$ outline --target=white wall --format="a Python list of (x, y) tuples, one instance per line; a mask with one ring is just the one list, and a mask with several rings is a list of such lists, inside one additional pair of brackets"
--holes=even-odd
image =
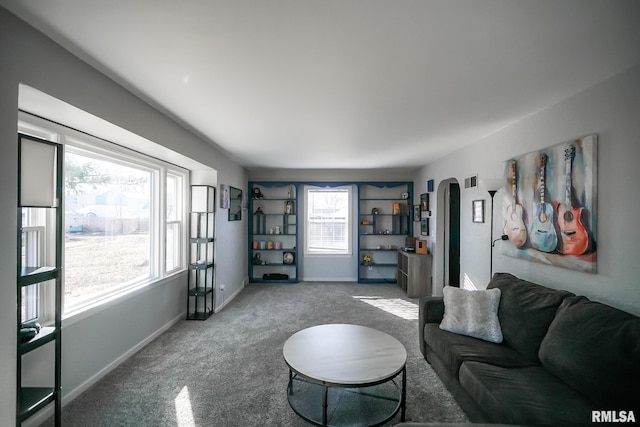
[[(636, 249), (640, 238), (640, 228), (637, 224), (640, 202), (637, 173), (640, 156), (638, 141), (640, 134), (640, 65), (539, 112), (451, 155), (423, 167), (416, 176), (415, 183), (416, 194), (426, 190), (426, 180), (435, 179), (435, 189), (444, 180), (454, 176), (462, 185), (465, 177), (478, 174), (479, 178), (497, 176), (502, 173), (505, 160), (526, 153), (592, 133), (598, 134), (598, 274), (590, 274), (526, 261), (501, 255), (498, 247), (494, 251), (494, 271), (506, 271), (523, 278), (555, 288), (561, 288), (617, 307), (632, 313), (640, 314), (640, 265), (637, 261)], [(471, 200), (485, 199), (489, 212), (490, 198), (485, 188), (461, 189), (461, 281), (465, 274), (480, 288), (485, 288), (489, 278), (489, 223), (479, 224), (471, 222)], [(442, 243), (433, 232), (441, 221), (437, 215), (432, 220), (432, 234), (429, 239), (434, 252), (434, 288), (441, 293), (442, 279)], [(501, 197), (496, 196), (494, 237), (501, 235)], [(443, 201), (433, 196), (435, 213)]]
[[(0, 142), (3, 154), (0, 158), (0, 216), (3, 220), (0, 224), (0, 385), (0, 425), (15, 425), (16, 319), (16, 216), (18, 88), (21, 83), (28, 85), (93, 115), (159, 144), (185, 157), (192, 158), (217, 171), (217, 182), (245, 188), (247, 180), (246, 171), (223, 153), (169, 119), (106, 77), (87, 65), (0, 7), (0, 63), (2, 67), (0, 78)], [(83, 390), (87, 382), (125, 356), (176, 319), (185, 308), (186, 275), (181, 275), (163, 285), (152, 287), (130, 299), (113, 305), (89, 318), (72, 324), (65, 329), (63, 386), (65, 395)], [(234, 295), (242, 288), (246, 271), (246, 222), (226, 222), (226, 211), (222, 211), (217, 223), (218, 243), (217, 278), (225, 281), (227, 295)], [(221, 239), (226, 240), (221, 251)]]

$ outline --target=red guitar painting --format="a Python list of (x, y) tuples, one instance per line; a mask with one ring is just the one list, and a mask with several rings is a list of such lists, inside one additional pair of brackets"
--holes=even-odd
[(557, 248), (558, 240), (554, 223), (554, 210), (551, 204), (545, 201), (546, 179), (546, 173), (547, 155), (543, 153), (539, 158), (540, 165), (538, 186), (539, 202), (536, 207), (536, 213), (533, 219), (529, 236), (531, 244), (535, 249), (545, 252), (552, 252)]
[(575, 147), (570, 144), (565, 150), (565, 176), (566, 182), (564, 203), (559, 203), (557, 207), (558, 215), (558, 225), (560, 229), (561, 240), (559, 249), (562, 254), (569, 255), (581, 255), (586, 251), (589, 245), (589, 237), (587, 231), (581, 222), (581, 218), (583, 211), (583, 207), (574, 208), (572, 205), (571, 193), (572, 195), (572, 161), (575, 156)]
[(517, 180), (516, 167), (517, 163), (515, 160), (510, 163), (510, 176), (512, 187), (512, 203), (507, 207), (504, 230), (504, 233), (508, 235), (510, 241), (514, 243), (516, 247), (523, 247), (527, 240), (527, 234), (523, 218), (524, 211), (522, 205), (518, 202), (517, 195)]

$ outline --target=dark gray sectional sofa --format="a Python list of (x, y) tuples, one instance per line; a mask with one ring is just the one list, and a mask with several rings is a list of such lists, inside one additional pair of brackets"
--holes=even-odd
[(511, 424), (563, 426), (583, 426), (592, 424), (592, 411), (608, 411), (607, 416), (620, 419), (632, 416), (640, 423), (640, 318), (611, 307), (565, 291), (555, 290), (520, 279), (508, 273), (496, 273), (487, 287), (501, 289), (498, 316), (503, 335), (503, 342), (498, 344), (445, 331), (439, 328), (444, 312), (443, 298), (425, 297), (420, 299), (419, 336), (421, 351), (472, 421)]

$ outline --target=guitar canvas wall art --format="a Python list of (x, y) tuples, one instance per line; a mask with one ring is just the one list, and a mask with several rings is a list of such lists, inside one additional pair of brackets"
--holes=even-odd
[(542, 263), (593, 273), (597, 272), (597, 135), (593, 134), (523, 155), (506, 161), (504, 174), (505, 178), (503, 196), (504, 234), (509, 236), (509, 243), (501, 245), (503, 254)]

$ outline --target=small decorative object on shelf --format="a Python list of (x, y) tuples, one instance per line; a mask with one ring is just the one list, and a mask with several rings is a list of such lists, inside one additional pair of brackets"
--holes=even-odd
[(294, 214), (294, 202), (291, 200), (286, 200), (284, 203), (284, 212), (286, 215), (290, 215)]
[(363, 257), (363, 263), (366, 265), (368, 265), (372, 263), (372, 255), (370, 254), (365, 254)]
[(294, 264), (295, 260), (295, 256), (293, 252), (284, 252), (283, 255), (283, 263), (289, 265)]
[(260, 199), (264, 198), (264, 197), (259, 187), (254, 187), (252, 191), (252, 199)]
[(19, 333), (19, 337), (22, 343), (28, 342), (32, 339), (39, 333), (41, 329), (41, 325), (37, 322), (33, 321), (23, 323), (20, 329)]

